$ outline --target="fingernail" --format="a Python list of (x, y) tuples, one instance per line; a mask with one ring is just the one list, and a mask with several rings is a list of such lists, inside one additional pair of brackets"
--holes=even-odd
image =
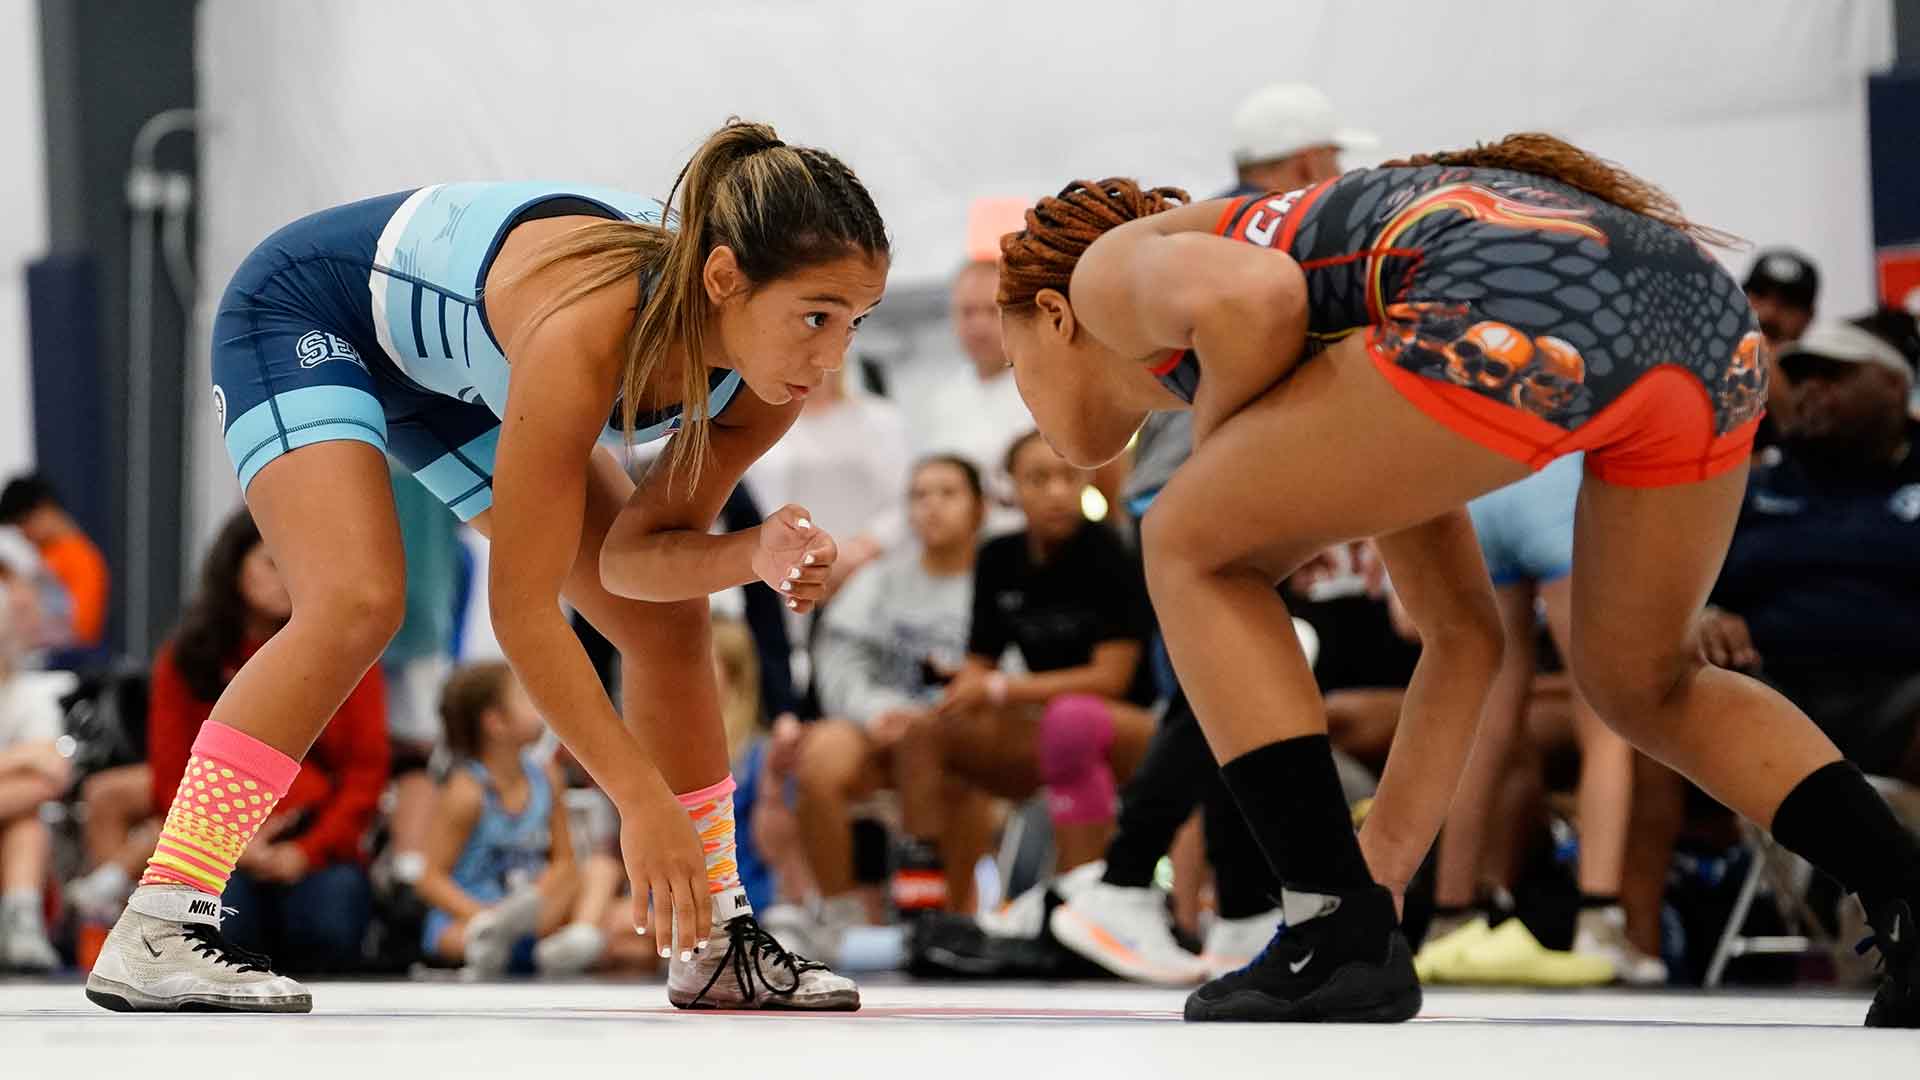
[(793, 609), (797, 610), (797, 600), (791, 599), (787, 599), (786, 605), (789, 609)]
[(659, 950), (659, 957), (671, 959), (671, 949), (664, 947)]
[(800, 577), (801, 571), (798, 567), (790, 568), (787, 577), (790, 580), (795, 580)]
[(796, 520), (796, 527), (803, 530), (812, 528), (810, 520), (803, 517)]
[(812, 565), (816, 560), (816, 555), (809, 553), (804, 556), (803, 561), (804, 565)]
[(783, 592), (792, 592), (792, 583), (790, 579), (789, 581), (783, 581), (780, 586), (780, 590)]
[(683, 950), (680, 957), (683, 963), (692, 960), (692, 954), (691, 950)]
[(635, 926), (634, 929), (635, 933), (640, 936), (646, 936), (648, 930), (643, 926)]
[(698, 952), (705, 952), (711, 942), (704, 940), (696, 944), (695, 949)]

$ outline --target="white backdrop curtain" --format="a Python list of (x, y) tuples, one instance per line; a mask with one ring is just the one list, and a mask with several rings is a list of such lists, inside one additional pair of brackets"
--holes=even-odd
[(0, 3), (0, 148), (0, 205), (7, 209), (0, 217), (0, 478), (22, 470), (33, 462), (25, 274), (25, 263), (45, 253), (47, 229), (39, 22), (37, 6), (21, 0)]
[[(980, 195), (1042, 195), (1077, 176), (1128, 174), (1208, 193), (1228, 183), (1227, 119), (1240, 96), (1267, 81), (1305, 80), (1323, 87), (1349, 122), (1381, 135), (1380, 157), (1465, 144), (1520, 129), (1549, 129), (1623, 163), (1669, 189), (1694, 217), (1765, 244), (1790, 243), (1811, 252), (1827, 275), (1823, 307), (1842, 313), (1871, 298), (1863, 76), (1891, 58), (1889, 0), (1615, 0), (1586, 4), (1507, 0), (1184, 0), (1180, 2), (705, 0), (669, 4), (576, 0), (334, 0), (328, 3), (204, 0), (200, 18), (203, 294), (211, 302), (238, 261), (266, 233), (301, 213), (354, 198), (438, 181), (493, 178), (585, 179), (661, 195), (699, 139), (732, 113), (773, 122), (789, 140), (825, 146), (848, 160), (870, 186), (896, 237), (895, 286), (936, 281), (958, 263), (969, 201)], [(234, 488), (198, 384), (197, 518), (217, 520)]]

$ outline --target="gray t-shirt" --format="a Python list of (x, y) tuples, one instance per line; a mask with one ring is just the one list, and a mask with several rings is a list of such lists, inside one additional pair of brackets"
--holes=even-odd
[(1141, 428), (1135, 447), (1134, 463), (1121, 493), (1130, 510), (1137, 513), (1136, 500), (1152, 498), (1167, 482), (1192, 453), (1192, 415), (1190, 411), (1173, 410), (1152, 413)]
[(971, 571), (937, 577), (925, 571), (916, 545), (889, 554), (856, 574), (826, 608), (814, 652), (814, 685), (824, 712), (866, 725), (885, 711), (903, 708), (925, 708), (939, 695), (940, 685), (928, 680), (928, 664), (951, 671), (965, 661), (973, 588)]

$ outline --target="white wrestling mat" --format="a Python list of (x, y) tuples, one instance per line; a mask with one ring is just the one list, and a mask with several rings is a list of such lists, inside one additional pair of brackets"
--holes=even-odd
[(1182, 992), (1101, 984), (869, 984), (861, 1013), (831, 1015), (683, 1013), (670, 1008), (658, 983), (534, 982), (470, 985), (440, 982), (314, 983), (315, 1012), (306, 1016), (118, 1015), (91, 1006), (77, 982), (0, 982), (0, 1079), (204, 1075), (249, 1080), (325, 1075), (335, 1080), (493, 1076), (643, 1080), (834, 1080), (859, 1077), (1099, 1080), (1119, 1076), (1342, 1080), (1363, 1077), (1647, 1080), (1651, 1078), (1841, 1080), (1920, 1076), (1920, 1033), (1860, 1030), (1867, 998), (1817, 993), (1531, 993), (1430, 991), (1420, 1019), (1397, 1026), (1186, 1025), (1179, 1020)]

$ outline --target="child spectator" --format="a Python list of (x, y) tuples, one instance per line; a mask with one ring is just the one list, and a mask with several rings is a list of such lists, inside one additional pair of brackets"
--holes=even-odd
[(58, 967), (59, 959), (47, 938), (43, 917), (43, 894), (48, 878), (51, 837), (38, 812), (41, 804), (62, 795), (70, 779), (69, 761), (57, 746), (64, 729), (58, 698), (72, 678), (65, 676), (20, 672), (15, 660), (24, 650), (14, 637), (16, 629), (27, 630), (38, 606), (33, 587), (11, 560), (0, 559), (0, 970), (43, 972)]
[(596, 965), (607, 949), (609, 912), (620, 871), (611, 861), (590, 860), (585, 874), (576, 863), (559, 769), (537, 760), (532, 749), (545, 731), (544, 721), (505, 663), (473, 664), (453, 674), (440, 701), (445, 743), (457, 762), (441, 789), (418, 893), (431, 906), (422, 941), (426, 954), (448, 963), (464, 963), (468, 974), (485, 978), (506, 972), (579, 973)]

